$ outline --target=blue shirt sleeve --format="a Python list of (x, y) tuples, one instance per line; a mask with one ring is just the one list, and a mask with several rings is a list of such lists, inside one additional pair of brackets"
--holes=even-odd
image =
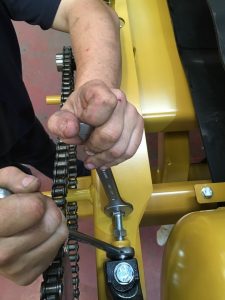
[(40, 25), (44, 29), (48, 29), (51, 27), (59, 5), (61, 0), (0, 0), (5, 6), (11, 19), (18, 21), (25, 21), (33, 25)]

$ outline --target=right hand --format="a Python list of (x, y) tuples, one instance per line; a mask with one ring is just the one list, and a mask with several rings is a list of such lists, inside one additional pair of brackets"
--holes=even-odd
[(14, 167), (7, 167), (0, 170), (0, 187), (10, 189), (14, 194), (0, 200), (0, 274), (20, 285), (27, 285), (31, 283), (46, 270), (56, 256), (59, 249), (66, 239), (68, 234), (65, 218), (52, 200), (38, 192), (40, 185), (40, 181), (36, 177), (26, 174)]
[(132, 157), (136, 152), (142, 140), (144, 124), (142, 117), (134, 106), (128, 102), (125, 95), (121, 90), (109, 88), (102, 80), (91, 80), (80, 87), (70, 95), (61, 109), (52, 115), (48, 121), (48, 127), (51, 132), (62, 139), (65, 143), (74, 144), (81, 144), (82, 142), (79, 136), (79, 126), (80, 122), (86, 123), (93, 127), (93, 131), (87, 140), (83, 143), (88, 156), (84, 161), (86, 169), (100, 168), (104, 169), (118, 164)]

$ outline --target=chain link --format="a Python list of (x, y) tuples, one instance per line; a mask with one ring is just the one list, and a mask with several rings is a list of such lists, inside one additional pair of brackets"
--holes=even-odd
[[(76, 146), (66, 144), (59, 140), (56, 142), (56, 152), (53, 175), (52, 198), (65, 215), (67, 222), (68, 230), (78, 230), (78, 216), (77, 211), (78, 207), (76, 202), (67, 202), (66, 198), (68, 189), (77, 189), (77, 177), (76, 154)], [(79, 255), (78, 251), (79, 247), (78, 242), (69, 237), (69, 238), (65, 247), (62, 246), (53, 262), (47, 270), (43, 274), (43, 281), (41, 285), (41, 300), (60, 300), (62, 299), (64, 284), (63, 285), (64, 265), (64, 261), (65, 255), (68, 255), (70, 263), (73, 289), (73, 294), (74, 300), (79, 299), (79, 265), (78, 267)], [(61, 100), (61, 105), (62, 107), (68, 97), (74, 89), (74, 78), (75, 64), (72, 53), (71, 47), (63, 47), (63, 55), (58, 55), (61, 59), (62, 67), (61, 65), (62, 77)]]

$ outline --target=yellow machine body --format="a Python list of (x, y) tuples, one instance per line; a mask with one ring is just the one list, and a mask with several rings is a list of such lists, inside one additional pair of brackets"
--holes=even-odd
[(215, 210), (203, 211), (188, 214), (179, 221), (175, 226), (168, 240), (164, 255), (164, 260), (162, 272), (162, 283), (161, 300), (167, 300), (223, 300), (225, 292), (225, 239), (224, 235), (225, 221), (225, 208)]
[[(210, 185), (216, 192), (212, 198), (206, 200), (201, 194), (202, 187), (211, 183), (207, 165), (199, 163), (193, 166), (190, 161), (189, 131), (197, 127), (196, 118), (188, 85), (177, 49), (172, 25), (166, 0), (113, 0), (112, 5), (121, 19), (121, 39), (123, 62), (122, 90), (126, 93), (128, 100), (135, 105), (144, 118), (145, 124), (145, 133), (158, 132), (158, 166), (150, 166), (148, 157), (151, 150), (147, 146), (144, 134), (141, 145), (134, 157), (112, 169), (118, 188), (123, 199), (131, 203), (134, 207), (133, 213), (124, 219), (124, 226), (127, 232), (127, 240), (120, 242), (114, 242), (112, 220), (103, 213), (107, 200), (97, 173), (93, 171), (91, 177), (78, 178), (78, 190), (69, 192), (68, 201), (78, 201), (78, 216), (93, 216), (95, 237), (120, 247), (127, 245), (134, 247), (139, 266), (143, 295), (146, 300), (145, 285), (139, 230), (140, 223), (147, 225), (164, 224), (174, 224), (181, 218), (174, 230), (169, 240), (164, 258), (162, 294), (162, 300), (222, 300), (225, 296), (225, 267), (224, 263), (225, 251), (225, 211), (221, 209), (216, 209), (218, 200), (225, 201), (221, 197), (224, 193), (224, 183)], [(96, 250), (97, 264), (98, 290), (99, 300), (110, 299), (107, 295), (103, 267), (106, 257), (104, 252)], [(55, 96), (48, 99), (49, 104), (55, 104), (60, 98)]]
[[(182, 66), (179, 57), (174, 36), (172, 25), (166, 0), (150, 0), (152, 1), (140, 0), (138, 2), (134, 0), (129, 0), (127, 3), (129, 13), (131, 32), (138, 78), (141, 101), (142, 114), (144, 118), (146, 131), (156, 132), (165, 131), (182, 131), (192, 128), (196, 125), (195, 120), (195, 115), (190, 94)], [(124, 75), (127, 76), (126, 69)], [(123, 2), (119, 0), (118, 3)]]

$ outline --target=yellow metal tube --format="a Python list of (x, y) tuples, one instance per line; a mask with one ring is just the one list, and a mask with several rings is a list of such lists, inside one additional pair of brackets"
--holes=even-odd
[(55, 105), (60, 104), (60, 102), (61, 100), (59, 95), (49, 95), (51, 96), (47, 96), (46, 99), (46, 103), (49, 105)]
[(199, 181), (195, 181), (191, 182), (178, 182), (159, 184), (153, 184), (153, 192), (150, 198), (142, 220), (141, 225), (150, 225), (173, 224), (177, 222), (181, 217), (190, 212), (197, 211), (204, 209), (209, 209), (218, 207), (216, 203), (200, 204), (197, 201), (194, 186), (203, 182)]

